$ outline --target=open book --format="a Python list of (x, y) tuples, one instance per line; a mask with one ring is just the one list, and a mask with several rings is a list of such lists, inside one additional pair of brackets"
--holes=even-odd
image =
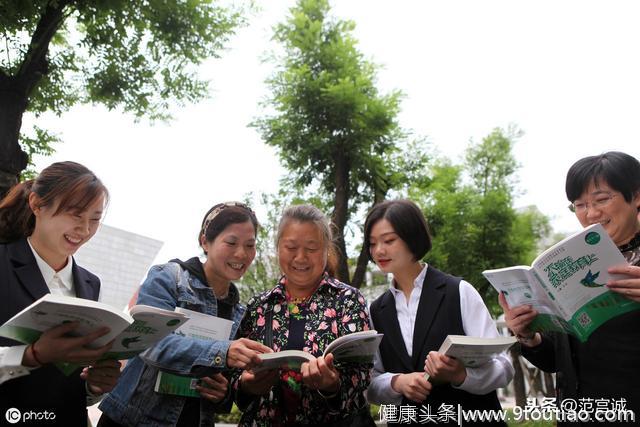
[[(465, 367), (478, 367), (489, 361), (497, 355), (508, 350), (511, 346), (517, 342), (516, 338), (512, 336), (488, 338), (489, 337), (475, 337), (460, 335), (448, 335), (437, 352), (457, 359), (462, 362)], [(429, 379), (429, 373), (424, 375), (425, 379)]]
[[(374, 330), (357, 332), (339, 337), (327, 346), (323, 354), (325, 356), (332, 352), (335, 363), (372, 363), (375, 354), (377, 350), (383, 335)], [(263, 362), (257, 367), (252, 368), (254, 372), (259, 372), (263, 370), (284, 368), (299, 371), (301, 364), (314, 360), (314, 356), (307, 352), (299, 350), (286, 350), (278, 352), (258, 354)]]
[[(208, 341), (217, 340), (229, 340), (233, 325), (233, 321), (183, 308), (178, 307), (174, 310), (187, 316), (191, 319), (175, 331), (175, 334), (195, 339), (199, 339)], [(180, 375), (164, 371), (160, 371), (157, 376), (154, 391), (159, 393), (183, 396), (188, 397), (201, 397), (196, 388), (197, 385), (205, 385), (205, 383), (201, 383), (200, 379), (195, 377)]]
[[(44, 331), (67, 322), (78, 321), (79, 325), (72, 335), (82, 336), (104, 326), (110, 327), (110, 332), (89, 344), (89, 348), (98, 348), (113, 340), (113, 347), (104, 355), (102, 359), (128, 359), (138, 354), (169, 334), (189, 319), (183, 314), (144, 305), (136, 305), (127, 312), (121, 312), (106, 304), (81, 298), (47, 294), (11, 318), (0, 327), (0, 335), (27, 344), (35, 342)], [(58, 367), (66, 373), (72, 372), (78, 366), (71, 364), (62, 364)]]
[(503, 292), (510, 307), (526, 304), (532, 306), (539, 314), (530, 326), (533, 331), (557, 330), (571, 333), (584, 343), (594, 330), (611, 318), (632, 310), (640, 309), (640, 304), (632, 301), (617, 293), (608, 290), (605, 285), (608, 281), (626, 277), (621, 275), (610, 275), (607, 271), (610, 267), (627, 264), (626, 260), (600, 224), (590, 226), (552, 246), (537, 257), (531, 266), (518, 266), (493, 270), (487, 270), (482, 273), (498, 292)]

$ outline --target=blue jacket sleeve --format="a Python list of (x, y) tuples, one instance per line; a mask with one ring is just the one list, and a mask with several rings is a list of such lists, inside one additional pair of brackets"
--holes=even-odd
[[(163, 339), (140, 355), (146, 363), (159, 369), (183, 375), (202, 375), (226, 368), (226, 357), (231, 341), (223, 340), (208, 341), (171, 334)], [(137, 304), (147, 305), (169, 310), (174, 310), (178, 304), (178, 283), (182, 271), (177, 264), (170, 263), (163, 265), (153, 266), (140, 289)]]

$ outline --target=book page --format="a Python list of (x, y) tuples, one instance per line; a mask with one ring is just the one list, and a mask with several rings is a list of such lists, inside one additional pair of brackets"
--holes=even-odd
[(302, 364), (315, 359), (315, 357), (309, 353), (299, 350), (285, 350), (280, 352), (268, 353), (263, 353), (258, 355), (262, 361), (260, 365), (253, 368), (252, 371), (257, 372), (273, 369), (285, 369), (299, 371)]
[(554, 314), (553, 304), (549, 299), (543, 289), (539, 287), (531, 273), (531, 268), (527, 266), (516, 266), (514, 267), (483, 271), (483, 275), (497, 291), (503, 293), (507, 302), (511, 308), (523, 305), (530, 305), (539, 313), (550, 314)]
[(97, 348), (104, 345), (113, 339), (134, 320), (128, 314), (120, 312), (105, 304), (74, 297), (66, 297), (47, 294), (6, 322), (0, 329), (0, 335), (26, 343), (30, 343), (38, 339), (42, 332), (67, 322), (75, 321), (79, 323), (78, 328), (73, 332), (73, 336), (83, 336), (103, 326), (108, 326), (112, 330), (106, 335), (89, 344), (89, 348)]
[(325, 350), (324, 355), (332, 353), (336, 363), (372, 363), (373, 359), (381, 341), (383, 336), (375, 331), (365, 331), (366, 334), (355, 333), (343, 336), (331, 343)]
[(219, 317), (198, 312), (184, 308), (176, 307), (175, 312), (184, 314), (189, 317), (189, 321), (174, 332), (179, 335), (186, 336), (191, 338), (209, 340), (229, 340), (234, 322), (233, 321)]
[(461, 337), (464, 338), (473, 338), (470, 340), (462, 340), (465, 342), (456, 342), (455, 336), (448, 336), (438, 352), (446, 354), (447, 356), (454, 357), (461, 361), (465, 366), (472, 367), (476, 367), (486, 363), (499, 354), (508, 350), (516, 341), (515, 337), (482, 338), (480, 337)]

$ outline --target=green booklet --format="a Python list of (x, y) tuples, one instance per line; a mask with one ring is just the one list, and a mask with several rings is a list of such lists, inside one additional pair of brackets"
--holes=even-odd
[[(189, 317), (190, 321), (176, 330), (175, 334), (191, 338), (209, 341), (218, 340), (226, 340), (230, 339), (233, 322), (229, 320), (183, 308), (177, 307), (175, 311)], [(201, 397), (196, 388), (197, 385), (207, 386), (199, 378), (191, 377), (165, 371), (160, 371), (157, 376), (154, 391), (158, 393), (176, 395), (188, 397)]]
[(511, 307), (525, 304), (533, 307), (539, 314), (531, 325), (532, 330), (541, 331), (555, 330), (568, 332), (583, 342), (600, 326), (611, 318), (630, 311), (640, 309), (640, 304), (626, 298), (622, 295), (609, 290), (605, 285), (608, 281), (627, 277), (622, 275), (611, 275), (606, 271), (612, 266), (627, 265), (626, 260), (600, 224), (594, 224), (552, 246), (537, 257), (531, 266), (519, 266), (483, 271), (483, 274), (498, 292), (503, 292), (507, 301)]
[[(113, 340), (113, 345), (109, 352), (104, 355), (102, 359), (128, 359), (142, 352), (188, 321), (188, 317), (184, 314), (149, 306), (141, 305), (134, 306), (126, 312), (118, 310), (106, 304), (81, 298), (47, 294), (14, 316), (0, 327), (0, 335), (27, 344), (35, 342), (43, 332), (51, 328), (69, 322), (76, 321), (80, 324), (71, 336), (82, 336), (101, 327), (106, 326), (110, 328), (110, 332), (87, 346), (91, 348), (98, 348)], [(80, 366), (73, 364), (59, 364), (58, 367), (67, 374), (76, 370)]]

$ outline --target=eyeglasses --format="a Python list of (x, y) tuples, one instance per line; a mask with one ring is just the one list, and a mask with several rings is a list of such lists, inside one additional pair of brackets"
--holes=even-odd
[(220, 212), (226, 208), (231, 207), (238, 207), (245, 210), (252, 215), (256, 215), (253, 211), (249, 206), (241, 202), (231, 201), (217, 204), (212, 207), (209, 213), (203, 222), (200, 235), (205, 234), (205, 233), (209, 225), (213, 220)]
[(579, 214), (587, 213), (586, 212), (589, 207), (593, 209), (601, 209), (605, 207), (610, 203), (613, 198), (617, 196), (616, 194), (604, 193), (599, 195), (593, 200), (589, 202), (577, 202), (575, 201), (568, 206), (569, 210), (574, 213)]

